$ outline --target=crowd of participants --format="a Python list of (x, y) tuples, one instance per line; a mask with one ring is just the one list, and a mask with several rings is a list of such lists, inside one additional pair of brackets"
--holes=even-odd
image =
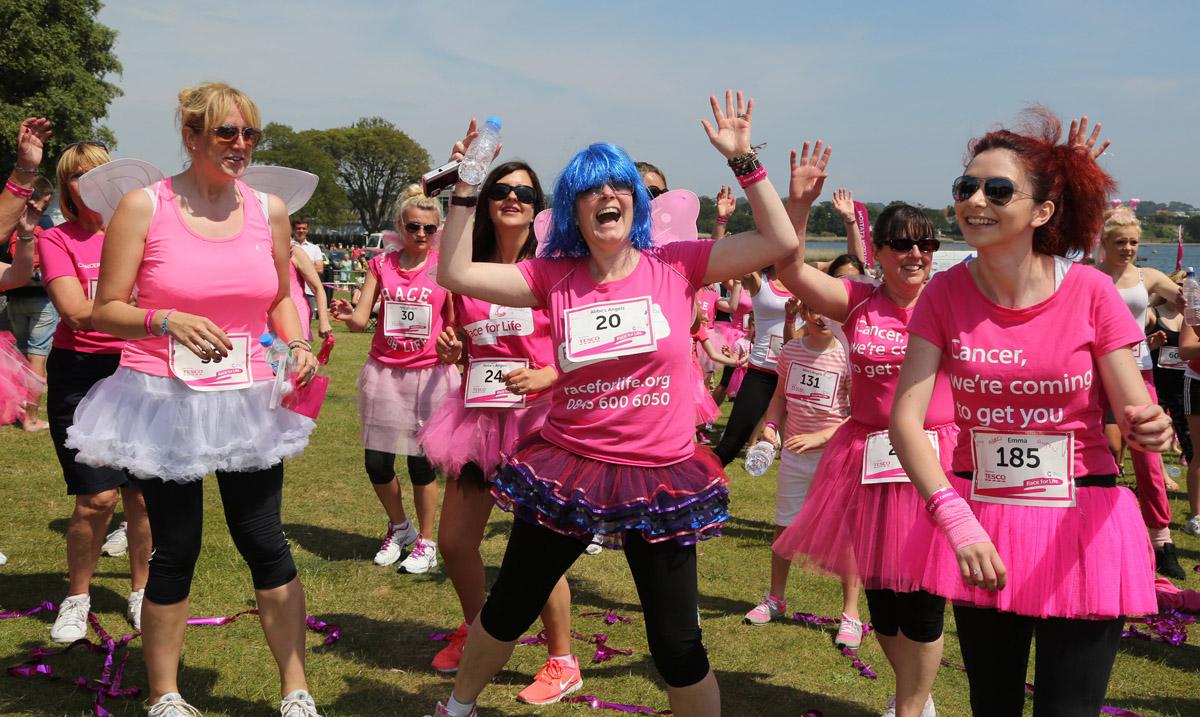
[[(1159, 453), (1176, 443), (1188, 467), (1189, 533), (1200, 534), (1200, 469), (1193, 470), (1190, 430), (1200, 418), (1200, 336), (1181, 319), (1180, 279), (1136, 264), (1140, 228), (1132, 205), (1107, 205), (1116, 183), (1095, 161), (1108, 146), (1082, 117), (1065, 132), (1055, 116), (1031, 111), (1021, 130), (997, 129), (969, 142), (968, 163), (952, 186), (957, 222), (975, 257), (930, 278), (940, 240), (923, 209), (894, 203), (864, 228), (845, 188), (831, 197), (846, 226), (849, 253), (827, 263), (805, 262), (808, 212), (822, 194), (833, 151), (818, 141), (792, 153), (782, 201), (750, 140), (754, 107), (740, 92), (714, 98), (703, 130), (745, 194), (755, 230), (727, 236), (736, 192), (721, 186), (711, 239), (662, 240), (655, 203), (671, 199), (663, 171), (603, 142), (581, 149), (559, 173), (549, 205), (537, 172), (523, 161), (502, 161), (477, 186), (457, 183), (447, 205), (415, 188), (396, 201), (394, 240), (379, 255), (323, 254), (281, 200), (242, 182), (263, 125), (256, 103), (233, 87), (212, 83), (183, 89), (175, 112), (188, 163), (181, 173), (125, 195), (109, 220), (81, 199), (79, 178), (112, 159), (99, 142), (70, 143), (60, 155), (52, 189), (40, 166), (50, 126), (38, 118), (21, 124), (16, 164), (0, 197), (0, 236), (9, 237), (0, 276), (17, 353), (0, 354), (0, 415), (32, 431), (48, 427), (73, 505), (66, 540), (68, 587), (49, 637), (68, 644), (87, 635), (90, 585), (101, 552), (130, 555), (128, 619), (142, 635), (151, 717), (197, 716), (176, 682), (202, 525), (202, 478), (215, 474), (230, 535), (250, 570), (266, 641), (278, 667), (284, 717), (318, 715), (305, 675), (305, 595), (280, 522), (285, 460), (305, 450), (314, 420), (272, 404), (273, 371), (258, 337), (268, 330), (287, 346), (297, 389), (315, 375), (312, 326), (327, 337), (334, 321), (374, 335), (357, 383), (364, 469), (388, 525), (373, 562), (413, 575), (443, 567), (459, 599), (463, 620), (430, 664), (455, 682), (433, 714), (464, 717), (539, 616), (547, 635), (547, 662), (518, 697), (532, 705), (554, 703), (582, 686), (580, 663), (571, 651), (569, 567), (585, 553), (623, 550), (641, 603), (650, 651), (676, 715), (718, 714), (721, 700), (698, 618), (697, 541), (717, 537), (729, 515), (727, 466), (753, 441), (779, 448), (773, 546), (763, 545), (764, 597), (743, 619), (756, 627), (786, 616), (785, 586), (792, 563), (841, 579), (844, 605), (835, 644), (856, 650), (869, 620), (895, 675), (895, 693), (882, 714), (930, 717), (947, 601), (952, 602), (975, 715), (1021, 715), (1030, 647), (1036, 639), (1034, 714), (1092, 716), (1100, 712), (1125, 618), (1156, 613), (1154, 572), (1184, 578), (1169, 531), (1168, 482)], [(515, 516), (497, 578), (487, 586), (479, 544), (495, 505)], [(349, 301), (326, 292), (329, 267), (362, 260), (366, 274)], [(28, 397), (30, 375), (46, 377), (45, 421)], [(53, 228), (38, 224), (53, 190), (66, 220)], [(1126, 450), (1135, 468), (1137, 494), (1116, 485)], [(733, 400), (728, 421), (713, 450), (709, 433), (725, 401)], [(473, 121), (450, 155), (460, 160), (478, 135)], [(396, 466), (402, 455), (413, 503), (406, 508)], [(108, 533), (118, 503), (126, 521)]]

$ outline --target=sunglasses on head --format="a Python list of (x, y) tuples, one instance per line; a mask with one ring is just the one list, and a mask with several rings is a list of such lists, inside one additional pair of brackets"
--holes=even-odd
[(667, 191), (665, 188), (660, 188), (656, 186), (651, 186), (647, 185), (647, 190), (652, 200), (663, 194)]
[[(208, 131), (223, 142), (233, 142), (240, 135), (247, 144), (255, 145), (261, 140), (263, 133), (261, 129), (254, 127), (248, 127), (240, 128), (234, 125), (226, 125), (216, 126)], [(192, 129), (198, 132), (202, 132), (203, 130), (193, 126)]]
[(1004, 206), (1011, 202), (1015, 195), (1034, 196), (1017, 189), (1012, 179), (1005, 177), (995, 177), (981, 178), (964, 175), (955, 179), (952, 185), (952, 195), (955, 202), (962, 202), (968, 200), (977, 193), (982, 185), (984, 196), (990, 203), (999, 206)]
[(628, 183), (616, 181), (611, 181), (583, 191), (578, 194), (577, 198), (595, 199), (602, 196), (606, 187), (610, 189), (613, 194), (629, 196), (633, 194), (633, 186)]
[(422, 224), (415, 222), (409, 222), (404, 225), (405, 230), (409, 233), (416, 234), (423, 229), (426, 236), (432, 236), (438, 229), (438, 225), (434, 224)]
[(514, 194), (518, 202), (531, 205), (534, 203), (536, 194), (533, 187), (526, 185), (511, 185), (503, 183), (497, 183), (492, 185), (488, 192), (488, 199), (496, 201), (502, 201), (506, 199), (510, 193)]
[(79, 146), (92, 146), (97, 147), (107, 152), (109, 147), (103, 142), (95, 140), (85, 140), (83, 141), (74, 142), (64, 147), (63, 152)]
[(940, 249), (940, 240), (933, 238), (928, 238), (915, 240), (910, 238), (887, 238), (882, 240), (881, 244), (889, 247), (899, 253), (909, 253), (915, 245), (921, 252), (925, 254), (932, 253)]

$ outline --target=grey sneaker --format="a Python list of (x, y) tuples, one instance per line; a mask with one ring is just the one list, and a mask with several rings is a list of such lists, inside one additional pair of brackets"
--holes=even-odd
[(162, 696), (159, 702), (148, 707), (147, 717), (203, 717), (201, 712), (189, 704), (177, 693), (169, 693)]
[(306, 690), (295, 690), (282, 699), (280, 709), (281, 717), (320, 717), (312, 697)]
[(1187, 534), (1195, 536), (1200, 536), (1200, 515), (1191, 515), (1184, 524), (1182, 530)]

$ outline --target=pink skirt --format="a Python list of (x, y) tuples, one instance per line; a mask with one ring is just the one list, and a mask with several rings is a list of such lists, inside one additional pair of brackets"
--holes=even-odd
[[(954, 551), (924, 510), (905, 547), (907, 577), (912, 585), (962, 604), (996, 609), (1033, 617), (1101, 619), (1157, 613), (1153, 551), (1133, 493), (1122, 487), (1078, 487), (1077, 505), (1073, 510), (968, 502), (983, 528), (987, 531), (1007, 570), (1007, 586), (994, 593), (964, 585)], [(970, 481), (948, 473), (951, 484), (963, 497), (970, 496)]]
[(744, 365), (735, 368), (727, 388), (727, 396), (730, 398), (736, 398), (747, 370), (746, 366)]
[(359, 376), (359, 412), (363, 446), (367, 449), (402, 455), (422, 455), (417, 434), (445, 398), (459, 389), (461, 378), (456, 366), (441, 364), (427, 368), (414, 369), (389, 366), (369, 357)]
[(696, 402), (696, 425), (703, 425), (713, 422), (720, 414), (720, 410), (709, 391), (703, 375), (698, 366), (694, 366), (694, 398)]
[[(865, 486), (861, 482), (866, 436), (882, 428), (864, 425), (852, 419), (835, 432), (827, 445), (804, 503), (795, 519), (774, 543), (773, 548), (778, 555), (812, 569), (842, 577), (859, 577), (867, 589), (884, 589), (908, 592), (912, 590), (911, 583), (905, 581), (904, 550), (913, 527), (927, 515), (920, 495), (910, 482)], [(958, 429), (953, 423), (936, 427), (943, 467), (948, 466), (957, 441)]]
[(24, 415), (25, 404), (36, 402), (45, 389), (45, 379), (38, 375), (30, 366), (28, 362), (15, 347), (15, 340), (11, 333), (0, 331), (0, 426), (11, 424)]
[(420, 431), (419, 440), (426, 456), (433, 466), (448, 476), (456, 478), (467, 463), (474, 463), (480, 467), (486, 480), (491, 480), (503, 461), (503, 454), (510, 453), (522, 437), (539, 432), (552, 406), (549, 393), (521, 408), (465, 408), (461, 393), (455, 393), (445, 399)]
[(720, 343), (713, 341), (719, 351), (723, 346), (734, 352), (737, 341), (745, 336), (745, 332), (740, 328), (727, 321), (718, 321), (713, 324), (714, 333), (720, 338)]

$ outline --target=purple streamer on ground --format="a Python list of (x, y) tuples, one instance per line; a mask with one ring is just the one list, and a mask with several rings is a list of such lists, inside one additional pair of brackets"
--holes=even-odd
[[(1186, 615), (1175, 610), (1169, 610), (1161, 614), (1142, 618), (1132, 618), (1127, 620), (1127, 629), (1122, 633), (1122, 637), (1134, 638), (1178, 646), (1187, 642), (1188, 633), (1186, 625), (1196, 623), (1196, 616)], [(1144, 624), (1149, 628), (1149, 632), (1144, 631), (1130, 623)]]
[(663, 715), (672, 714), (671, 710), (657, 710), (646, 706), (607, 702), (600, 700), (598, 697), (591, 695), (562, 698), (561, 702), (568, 703), (585, 704), (592, 709), (606, 709), (629, 713), (641, 713), (655, 715)]
[[(869, 664), (864, 662), (858, 655), (856, 650), (844, 647), (839, 648), (842, 655), (851, 658), (851, 666), (858, 671), (860, 676), (873, 680), (879, 678)], [(841, 619), (801, 612), (794, 612), (793, 619), (799, 622), (816, 625), (829, 625), (840, 624)], [(863, 637), (870, 634), (871, 628), (868, 623), (863, 623)]]
[(618, 655), (625, 656), (629, 656), (633, 654), (632, 649), (626, 649), (614, 648), (607, 645), (608, 636), (604, 633), (597, 633), (593, 635), (592, 640), (596, 645), (596, 649), (593, 658), (593, 663), (601, 663)]
[(595, 616), (602, 617), (607, 625), (612, 625), (618, 622), (625, 623), (631, 623), (634, 619), (622, 615), (611, 609), (607, 609), (602, 611), (580, 613), (580, 617), (591, 617)]

